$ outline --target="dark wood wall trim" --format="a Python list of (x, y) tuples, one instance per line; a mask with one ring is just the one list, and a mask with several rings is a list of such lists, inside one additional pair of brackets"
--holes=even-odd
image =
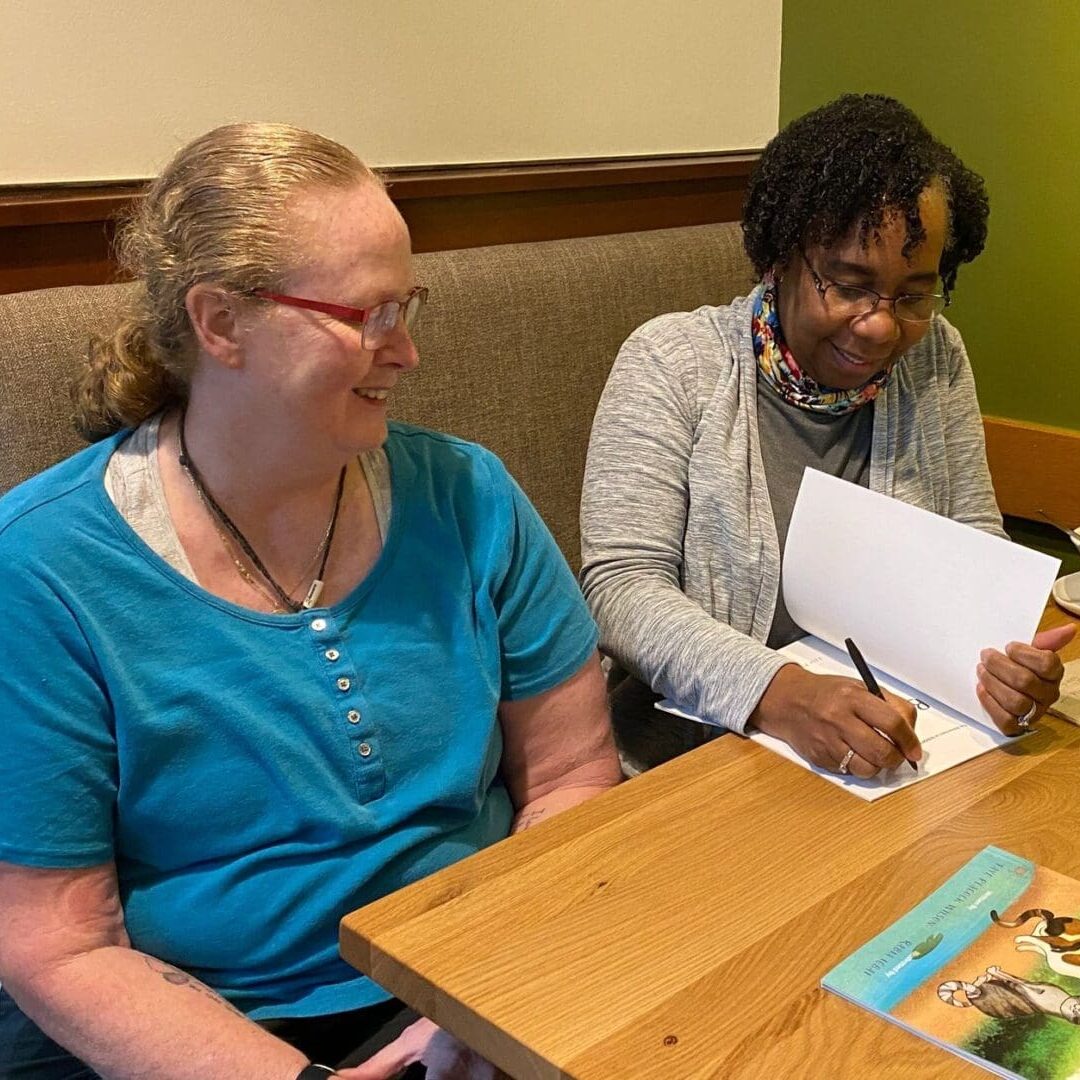
[[(391, 194), (410, 226), (416, 251), (424, 251), (738, 220), (749, 174), (758, 158), (756, 151), (685, 156), (389, 169), (382, 170)], [(145, 181), (0, 188), (0, 293), (70, 284), (95, 284), (116, 280), (117, 270), (110, 254), (117, 223), (145, 188)]]
[(27, 227), (101, 221), (109, 219), (125, 211), (133, 199), (141, 194), (147, 181), (124, 181), (93, 184), (48, 185), (28, 187), (0, 187), (0, 228)]

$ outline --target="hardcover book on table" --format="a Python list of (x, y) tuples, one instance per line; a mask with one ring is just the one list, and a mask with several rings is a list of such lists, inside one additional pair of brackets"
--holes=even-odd
[(822, 979), (823, 987), (946, 1049), (1001, 1076), (1038, 1080), (1063, 1080), (1080, 1076), (1080, 882), (997, 848), (987, 847), (914, 909), (842, 962)]

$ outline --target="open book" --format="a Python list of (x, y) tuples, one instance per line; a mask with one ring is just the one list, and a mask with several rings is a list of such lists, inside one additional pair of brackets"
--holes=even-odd
[(946, 1049), (1003, 1076), (1039, 1080), (1080, 1075), (1080, 882), (994, 847), (987, 847), (914, 909), (842, 962), (822, 979), (823, 987)]
[[(792, 619), (810, 635), (779, 651), (812, 671), (860, 678), (842, 643), (854, 638), (882, 688), (917, 703), (916, 731), (925, 751), (916, 773), (906, 766), (868, 781), (816, 769), (781, 740), (756, 732), (751, 738), (864, 799), (874, 799), (949, 768), (1006, 742), (983, 708), (975, 692), (980, 651), (988, 647), (1002, 649), (1011, 641), (1032, 641), (1061, 561), (813, 469), (806, 469), (796, 502), (785, 546), (782, 581), (784, 599)], [(657, 708), (688, 716), (676, 703), (663, 701)]]

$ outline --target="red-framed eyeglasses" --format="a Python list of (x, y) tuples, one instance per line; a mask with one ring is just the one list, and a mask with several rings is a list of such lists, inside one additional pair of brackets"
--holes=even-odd
[(396, 327), (400, 318), (407, 328), (412, 328), (427, 301), (428, 289), (422, 286), (414, 286), (403, 300), (387, 300), (366, 309), (358, 308), (271, 292), (267, 290), (254, 290), (253, 296), (279, 304), (316, 311), (346, 322), (357, 323), (362, 327), (362, 347), (370, 351), (383, 347)]

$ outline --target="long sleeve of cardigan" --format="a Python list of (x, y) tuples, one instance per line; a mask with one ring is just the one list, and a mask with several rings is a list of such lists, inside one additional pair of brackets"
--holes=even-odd
[[(784, 659), (761, 642), (713, 617), (682, 591), (683, 547), (689, 501), (691, 457), (703, 403), (712, 388), (699, 386), (696, 349), (677, 332), (655, 333), (648, 323), (625, 343), (617, 358), (598, 407), (589, 447), (582, 497), (582, 586), (601, 631), (601, 648), (653, 688), (713, 724), (740, 731)], [(742, 553), (715, 550), (716, 560), (739, 559)]]

